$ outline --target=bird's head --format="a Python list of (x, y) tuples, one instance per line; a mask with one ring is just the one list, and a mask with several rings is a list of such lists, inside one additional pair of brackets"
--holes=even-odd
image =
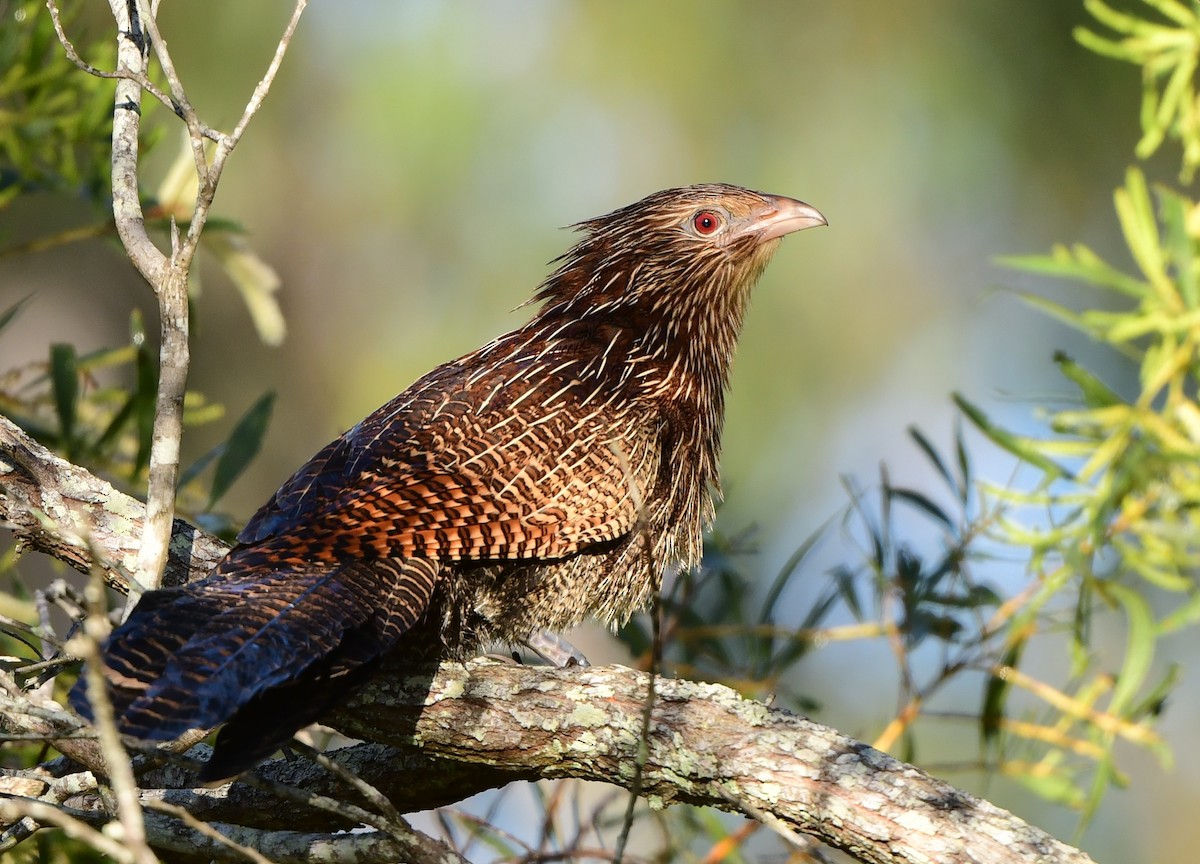
[(666, 316), (721, 316), (742, 308), (751, 288), (777, 248), (783, 235), (827, 223), (823, 215), (808, 204), (791, 198), (761, 193), (726, 184), (704, 184), (661, 191), (606, 215), (584, 221), (573, 226), (586, 235), (557, 261), (559, 268), (543, 283), (536, 297), (550, 307), (567, 307), (573, 315), (586, 317), (634, 310)]

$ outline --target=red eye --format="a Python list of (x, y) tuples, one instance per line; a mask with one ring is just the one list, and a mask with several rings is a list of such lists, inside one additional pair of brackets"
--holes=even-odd
[(701, 210), (693, 218), (692, 223), (696, 232), (701, 235), (711, 235), (721, 227), (721, 217), (715, 212), (708, 210)]

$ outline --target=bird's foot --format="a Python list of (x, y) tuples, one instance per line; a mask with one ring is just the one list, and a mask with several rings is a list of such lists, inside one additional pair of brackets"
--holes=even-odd
[(523, 643), (528, 649), (547, 662), (559, 668), (590, 665), (585, 656), (569, 642), (559, 635), (545, 631), (538, 631), (526, 638)]

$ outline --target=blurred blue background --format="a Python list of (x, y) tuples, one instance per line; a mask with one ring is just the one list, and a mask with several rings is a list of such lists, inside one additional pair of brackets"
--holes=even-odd
[[(270, 98), (230, 162), (214, 211), (246, 225), (254, 248), (281, 273), (288, 338), (278, 350), (261, 345), (236, 293), (215, 267), (205, 265), (195, 327), (192, 386), (239, 414), (267, 388), (280, 392), (266, 449), (224, 505), (243, 520), (313, 451), (437, 363), (463, 353), (524, 320), (523, 302), (573, 236), (560, 228), (669, 186), (720, 180), (805, 199), (825, 212), (831, 227), (788, 238), (757, 290), (734, 371), (723, 466), (727, 500), (719, 522), (728, 532), (757, 524), (760, 555), (748, 565), (769, 573), (844, 501), (841, 473), (872, 483), (885, 460), (895, 481), (929, 489), (933, 483), (904, 429), (916, 422), (939, 444), (949, 444), (954, 414), (947, 394), (959, 389), (1012, 427), (1035, 428), (1029, 397), (1058, 387), (1050, 356), (1062, 348), (1121, 383), (1111, 359), (993, 287), (1062, 294), (1062, 288), (993, 266), (997, 255), (1046, 251), (1056, 241), (1085, 241), (1118, 265), (1126, 262), (1110, 202), (1137, 140), (1138, 71), (1086, 53), (1070, 36), (1085, 14), (1073, 0), (957, 0), (723, 3), (704, 0), (577, 2), (343, 2), (311, 5)], [(73, 341), (83, 350), (124, 342), (130, 308), (154, 309), (146, 289), (113, 251), (97, 241), (52, 254), (0, 261), (0, 290), (6, 298), (37, 291), (17, 332), (0, 342), (0, 369), (43, 356), (50, 341)], [(1200, 838), (1197, 785), (1195, 638), (1178, 638), (1188, 680), (1163, 729), (1178, 749), (1177, 769), (1167, 774), (1143, 754), (1122, 752), (1134, 785), (1112, 794), (1082, 843), (1098, 860), (1191, 861)], [(161, 24), (193, 102), (207, 122), (229, 129), (266, 65), (289, 5), (211, 2), (164, 5)], [(869, 741), (894, 712), (895, 685), (886, 647), (834, 647), (807, 662), (802, 688), (822, 698), (822, 720)], [(1069, 839), (1076, 817), (1023, 795), (1014, 784), (964, 775), (950, 777)], [(8, 209), (0, 232), (15, 241), (78, 223), (87, 213), (47, 198)], [(975, 441), (978, 473), (1003, 484), (1012, 466)], [(147, 187), (153, 188), (177, 151), (170, 135), (150, 159)], [(228, 425), (191, 434), (185, 454), (199, 455), (227, 432)], [(944, 736), (969, 754), (976, 731), (965, 723)], [(1173, 183), (1173, 155), (1148, 171)], [(978, 690), (960, 693), (964, 708), (978, 707)], [(821, 561), (804, 577), (819, 590)], [(845, 557), (826, 545), (824, 564)], [(936, 762), (937, 739), (922, 754)]]

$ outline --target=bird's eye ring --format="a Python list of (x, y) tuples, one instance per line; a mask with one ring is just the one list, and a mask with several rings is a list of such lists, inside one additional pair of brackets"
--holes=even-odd
[(701, 210), (694, 215), (692, 219), (692, 225), (696, 233), (703, 236), (712, 235), (722, 226), (722, 220), (719, 214), (711, 210)]

